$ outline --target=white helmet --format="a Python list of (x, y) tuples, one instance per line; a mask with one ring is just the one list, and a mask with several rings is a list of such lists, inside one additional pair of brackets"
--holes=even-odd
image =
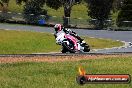
[(58, 32), (62, 30), (62, 25), (60, 24), (56, 24), (54, 27), (55, 31)]

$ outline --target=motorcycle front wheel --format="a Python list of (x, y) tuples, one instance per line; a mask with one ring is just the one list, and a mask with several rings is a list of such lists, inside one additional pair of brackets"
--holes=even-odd
[(89, 52), (90, 50), (90, 46), (89, 45), (85, 45), (84, 48), (84, 52)]
[(65, 49), (71, 53), (75, 53), (76, 51), (75, 52), (74, 44), (71, 42), (70, 41), (68, 45), (67, 42), (63, 42), (62, 45)]

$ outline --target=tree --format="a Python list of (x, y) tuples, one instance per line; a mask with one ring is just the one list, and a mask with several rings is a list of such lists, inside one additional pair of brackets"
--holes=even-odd
[(40, 15), (46, 15), (47, 13), (47, 11), (43, 9), (43, 6), (45, 2), (45, 0), (31, 0), (27, 2), (26, 3), (24, 7), (24, 17), (28, 23), (36, 23), (39, 19)]
[(7, 12), (8, 8), (8, 6), (9, 0), (0, 0), (0, 4), (2, 7), (2, 12)]
[(117, 21), (117, 25), (120, 26), (131, 26), (132, 28), (132, 0), (124, 0), (123, 3), (123, 4), (120, 11), (118, 15)]
[(122, 5), (122, 1), (124, 0), (113, 0), (113, 4), (112, 7), (114, 12), (118, 11), (118, 9), (119, 11)]
[(25, 3), (29, 1), (30, 0), (16, 0), (17, 5), (18, 3), (20, 6), (23, 1)]
[(9, 0), (0, 0), (0, 2), (2, 13), (0, 16), (0, 21), (5, 21), (7, 18), (7, 14), (6, 13), (8, 10), (8, 6)]
[(81, 1), (79, 0), (47, 0), (46, 2), (48, 6), (52, 8), (57, 10), (58, 9), (63, 6), (64, 10), (64, 24), (62, 25), (66, 26), (69, 26), (69, 20), (71, 19), (69, 19), (71, 15), (72, 6)]
[[(8, 4), (10, 0), (0, 0), (0, 4), (2, 7), (2, 12), (7, 12), (8, 8)], [(18, 4), (21, 4), (22, 2), (26, 2), (30, 0), (16, 0), (17, 5)]]
[[(25, 2), (27, 2), (24, 8), (24, 13), (27, 14), (35, 14), (37, 17), (37, 14), (39, 14), (43, 12), (45, 12), (46, 15), (46, 11), (42, 11), (42, 8), (44, 4), (45, 4), (50, 7), (56, 10), (63, 6), (64, 8), (64, 16), (65, 18), (70, 17), (71, 11), (72, 6), (76, 3), (74, 2), (78, 2), (78, 0), (16, 0), (18, 4), (20, 4), (24, 1)], [(69, 19), (65, 19), (66, 23), (64, 21), (65, 24), (63, 25), (67, 26), (68, 25), (68, 21), (67, 20)], [(26, 15), (25, 17), (27, 17)]]
[(88, 15), (93, 19), (97, 19), (97, 26), (96, 24), (97, 28), (102, 29), (104, 27), (105, 21), (106, 20), (108, 19), (110, 14), (110, 9), (111, 11), (112, 7), (113, 0), (86, 0), (86, 1), (88, 5), (87, 4), (88, 8)]

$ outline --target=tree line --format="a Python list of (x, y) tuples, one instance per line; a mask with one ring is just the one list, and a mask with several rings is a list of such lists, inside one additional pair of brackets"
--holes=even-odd
[[(71, 15), (72, 7), (77, 4), (80, 4), (81, 2), (85, 2), (87, 3), (88, 11), (88, 16), (89, 16), (93, 19), (97, 19), (98, 28), (102, 29), (104, 27), (105, 21), (106, 20), (110, 19), (111, 13), (111, 11), (119, 12), (118, 16), (116, 20), (117, 25), (120, 26), (126, 26), (121, 22), (126, 21), (132, 21), (132, 0), (16, 0), (16, 3), (19, 5), (24, 2), (25, 3), (24, 7), (24, 11), (23, 11), (25, 15), (24, 15), (27, 21), (31, 21), (34, 18), (36, 18), (36, 20), (39, 15), (47, 15), (47, 11), (44, 9), (43, 9), (44, 4), (45, 4), (49, 7), (56, 10), (63, 6), (64, 10), (64, 26), (68, 26), (68, 21)], [(6, 9), (4, 8), (8, 7), (8, 4), (10, 0), (0, 0), (0, 5), (3, 6), (3, 11), (6, 11)], [(131, 26), (132, 26), (132, 23), (128, 23), (127, 26)], [(34, 14), (34, 16), (26, 16), (29, 14)]]

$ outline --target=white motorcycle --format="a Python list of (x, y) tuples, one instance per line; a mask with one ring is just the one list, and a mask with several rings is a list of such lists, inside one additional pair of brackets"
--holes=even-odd
[(64, 53), (71, 52), (69, 53), (83, 52), (89, 52), (90, 50), (90, 48), (88, 44), (84, 44), (86, 45), (79, 43), (81, 42), (77, 41), (79, 40), (69, 34), (67, 34), (63, 31), (61, 31), (57, 33), (56, 36), (56, 43), (62, 46), (62, 51), (60, 52)]

